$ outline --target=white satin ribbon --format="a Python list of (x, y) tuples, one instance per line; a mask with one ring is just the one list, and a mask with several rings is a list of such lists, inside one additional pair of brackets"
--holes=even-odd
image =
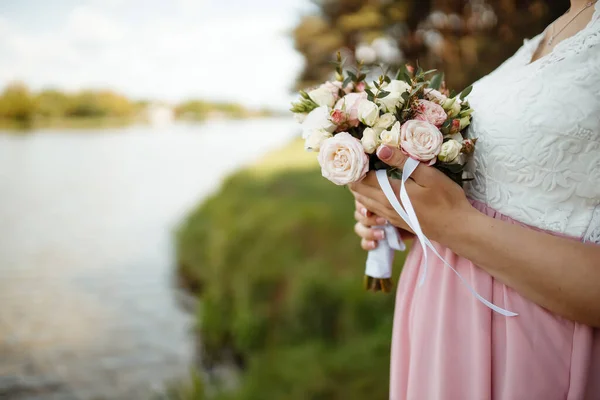
[(377, 180), (388, 200), (394, 209), (413, 231), (417, 237), (423, 250), (423, 260), (424, 266), (418, 286), (422, 285), (426, 276), (428, 267), (428, 248), (432, 250), (435, 255), (458, 276), (461, 281), (474, 296), (476, 298), (486, 306), (504, 316), (517, 316), (518, 314), (504, 309), (495, 305), (480, 295), (439, 253), (428, 238), (423, 233), (417, 217), (405, 187), (405, 183), (419, 165), (420, 162), (408, 157), (403, 169), (400, 193), (400, 198), (404, 207), (399, 202), (392, 188), (388, 178), (386, 170), (378, 170), (376, 173)]

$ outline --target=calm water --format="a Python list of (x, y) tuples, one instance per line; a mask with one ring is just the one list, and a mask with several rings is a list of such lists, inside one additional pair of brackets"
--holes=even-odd
[(280, 119), (246, 122), (216, 122), (203, 125), (177, 125), (160, 128), (141, 127), (81, 132), (42, 131), (19, 135), (0, 133), (0, 399), (147, 399), (151, 391), (160, 389), (165, 381), (185, 377), (195, 358), (195, 344), (192, 336), (193, 318), (180, 308), (180, 296), (173, 284), (174, 258), (172, 246), (172, 230), (186, 212), (215, 187), (226, 174), (289, 140), (295, 131), (293, 121)]

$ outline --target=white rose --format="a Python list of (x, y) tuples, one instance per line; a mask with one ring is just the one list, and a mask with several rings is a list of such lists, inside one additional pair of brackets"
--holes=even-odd
[(383, 115), (379, 118), (379, 119), (375, 125), (376, 128), (383, 128), (384, 130), (390, 128), (396, 121), (396, 117), (391, 113), (387, 113)]
[(324, 130), (313, 130), (308, 136), (305, 141), (305, 149), (308, 151), (319, 151), (323, 142), (327, 139), (332, 137), (332, 133)]
[(361, 140), (363, 147), (365, 152), (369, 154), (373, 154), (376, 150), (380, 143), (379, 133), (371, 128), (366, 128), (363, 133), (363, 136)]
[(303, 127), (303, 134), (302, 136), (304, 140), (309, 136), (312, 131), (321, 129), (330, 132), (334, 132), (337, 127), (331, 120), (330, 113), (327, 107), (318, 107), (310, 112), (306, 117), (302, 125)]
[(401, 132), (401, 147), (403, 152), (407, 154), (412, 158), (423, 162), (427, 162), (431, 165), (435, 164), (438, 154), (440, 153), (443, 142), (443, 135), (436, 126), (426, 121), (414, 120), (409, 120), (402, 125)]
[(424, 91), (426, 99), (440, 105), (442, 105), (448, 100), (447, 96), (446, 96), (437, 90), (433, 89), (427, 89)]
[(390, 92), (386, 97), (377, 100), (382, 107), (384, 111), (389, 112), (395, 112), (397, 107), (405, 103), (402, 97), (401, 97), (403, 93), (411, 91), (411, 86), (403, 81), (397, 80), (393, 80), (388, 84), (382, 85), (382, 90)]
[(400, 122), (396, 122), (391, 129), (381, 132), (380, 136), (382, 144), (398, 147), (400, 143), (401, 129)]
[(337, 99), (330, 89), (323, 85), (318, 88), (308, 92), (309, 97), (317, 104), (320, 106), (333, 107)]
[(305, 113), (294, 113), (294, 117), (295, 121), (301, 124), (304, 122), (307, 116), (307, 114)]
[(374, 103), (368, 100), (363, 100), (359, 103), (358, 110), (358, 119), (364, 124), (371, 127), (376, 123), (379, 117), (379, 107)]
[(319, 163), (321, 166), (323, 177), (338, 185), (346, 185), (363, 179), (369, 169), (369, 158), (365, 153), (361, 142), (346, 132), (342, 132), (332, 137), (327, 139), (322, 143), (318, 158)]
[(440, 154), (439, 152), (438, 159), (442, 162), (450, 163), (454, 161), (459, 155), (462, 148), (462, 144), (455, 140), (449, 140), (442, 144)]

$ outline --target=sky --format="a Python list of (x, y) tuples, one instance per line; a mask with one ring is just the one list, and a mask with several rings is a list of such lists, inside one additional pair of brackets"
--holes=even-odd
[(21, 0), (0, 0), (0, 88), (12, 81), (22, 81), (35, 90), (50, 87), (72, 91), (84, 88), (110, 88), (136, 99), (148, 99), (175, 102), (190, 98), (238, 102), (253, 107), (287, 108), (293, 96), (290, 90), (303, 64), (302, 56), (294, 50), (290, 32), (301, 16), (312, 10), (308, 0)]

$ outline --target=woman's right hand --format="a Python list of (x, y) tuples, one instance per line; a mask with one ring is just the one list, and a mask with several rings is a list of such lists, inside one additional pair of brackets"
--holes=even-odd
[[(385, 235), (384, 230), (372, 228), (375, 226), (385, 225), (387, 221), (366, 209), (366, 207), (359, 202), (355, 200), (355, 209), (354, 216), (357, 222), (354, 228), (355, 232), (361, 239), (361, 247), (365, 250), (371, 250), (376, 248), (378, 244), (378, 241), (384, 239)], [(405, 239), (413, 235), (412, 234), (403, 230), (397, 228), (402, 238)]]

